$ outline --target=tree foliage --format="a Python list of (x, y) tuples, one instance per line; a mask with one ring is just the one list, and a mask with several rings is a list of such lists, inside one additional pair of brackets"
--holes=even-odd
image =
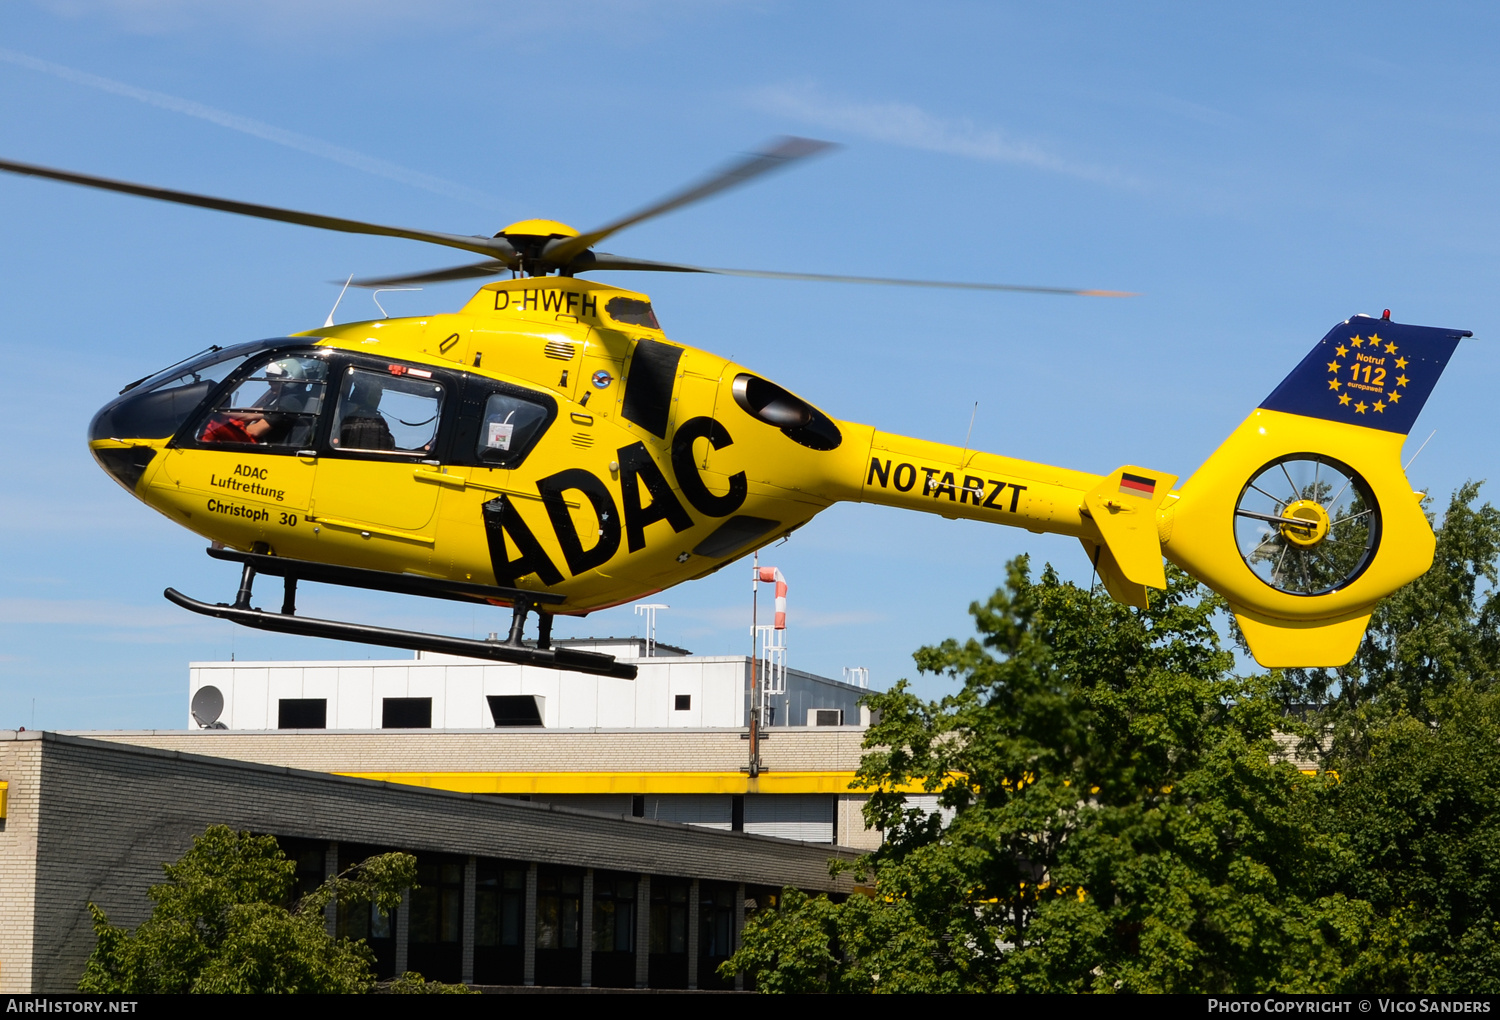
[(295, 881), (295, 864), (285, 857), (273, 836), (256, 836), (215, 825), (196, 838), (192, 847), (179, 861), (164, 866), (167, 881), (148, 890), (155, 905), (151, 917), (132, 932), (111, 924), (102, 909), (90, 903), (97, 942), (79, 986), (81, 991), (105, 994), (205, 993), (367, 992), (374, 989), (373, 954), (363, 942), (335, 938), (328, 933), (324, 910), (330, 905), (372, 902), (387, 910), (395, 907), (416, 876), (415, 858), (397, 853), (372, 857), (287, 906)]
[[(726, 972), (745, 970), (764, 990), (1257, 992), (1374, 989), (1437, 991), (1500, 986), (1500, 696), (1491, 688), (1500, 647), (1496, 626), (1500, 515), (1468, 486), (1456, 493), (1440, 533), (1434, 570), (1381, 605), (1357, 661), (1344, 671), (1238, 674), (1217, 633), (1221, 601), (1175, 570), (1148, 610), (1136, 611), (1058, 579), (1049, 567), (1034, 581), (1024, 557), (1009, 564), (1007, 585), (971, 610), (978, 635), (918, 650), (918, 668), (954, 678), (958, 691), (934, 703), (918, 699), (904, 682), (867, 700), (881, 719), (868, 733), (860, 778), (872, 792), (866, 818), (886, 831), (886, 843), (856, 865), (872, 894), (839, 902), (787, 893), (780, 909), (755, 916)], [(1302, 754), (1321, 766), (1305, 775), (1287, 760), (1277, 732), (1303, 734)], [(938, 793), (942, 814), (907, 808), (904, 790)]]

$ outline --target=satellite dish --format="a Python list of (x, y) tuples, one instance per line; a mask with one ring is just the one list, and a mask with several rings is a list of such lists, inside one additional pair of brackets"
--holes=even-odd
[(202, 728), (225, 729), (224, 725), (218, 721), (224, 707), (224, 698), (222, 693), (216, 686), (208, 685), (201, 688), (193, 695), (190, 708), (191, 715)]

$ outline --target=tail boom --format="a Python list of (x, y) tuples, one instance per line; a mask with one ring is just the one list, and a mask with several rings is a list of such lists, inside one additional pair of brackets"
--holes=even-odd
[(863, 477), (854, 488), (856, 500), (938, 514), (951, 519), (964, 518), (1022, 527), (1035, 532), (1052, 532), (1080, 537), (1094, 532), (1081, 511), (1084, 494), (1099, 482), (1099, 476), (877, 431), (872, 434), (869, 457), (863, 466)]
[(1120, 600), (1144, 608), (1147, 587), (1165, 588), (1158, 523), (1159, 508), (1168, 498), (1177, 477), (1137, 466), (1126, 466), (1101, 476), (876, 431), (872, 433), (869, 458), (853, 499), (958, 518), (972, 519), (1024, 528), (1032, 532), (1068, 535), (1080, 539), (1110, 592)]

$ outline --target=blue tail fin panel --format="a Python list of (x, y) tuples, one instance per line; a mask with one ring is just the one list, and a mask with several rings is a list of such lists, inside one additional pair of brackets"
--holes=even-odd
[(1473, 335), (1468, 331), (1409, 325), (1365, 316), (1356, 316), (1334, 327), (1262, 404), (1262, 408), (1408, 434), (1460, 339)]

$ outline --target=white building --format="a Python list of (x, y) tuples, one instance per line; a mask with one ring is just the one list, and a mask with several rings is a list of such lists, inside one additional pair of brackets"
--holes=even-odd
[[(104, 737), (170, 749), (431, 788), (550, 803), (564, 807), (864, 849), (879, 845), (883, 834), (866, 828), (861, 810), (868, 797), (856, 777), (870, 714), (860, 703), (866, 688), (760, 662), (766, 673), (763, 736), (754, 773), (749, 769), (750, 657), (697, 655), (660, 643), (650, 657), (641, 638), (568, 640), (558, 645), (613, 654), (638, 667), (634, 681), (430, 653), (404, 659), (282, 662), (198, 662), (190, 665), (189, 731), (120, 734)], [(913, 804), (936, 798), (912, 786)]]
[[(551, 729), (740, 728), (748, 727), (751, 660), (746, 656), (696, 656), (669, 645), (656, 644), (654, 656), (646, 657), (645, 640), (608, 638), (557, 642), (561, 646), (613, 654), (638, 666), (638, 677), (630, 680), (420, 652), (413, 659), (261, 662), (199, 662), (190, 664), (189, 725), (240, 730), (293, 729), (367, 730), (396, 728), (469, 729), (536, 725)], [(792, 669), (766, 671), (766, 726), (860, 725), (863, 688)]]

